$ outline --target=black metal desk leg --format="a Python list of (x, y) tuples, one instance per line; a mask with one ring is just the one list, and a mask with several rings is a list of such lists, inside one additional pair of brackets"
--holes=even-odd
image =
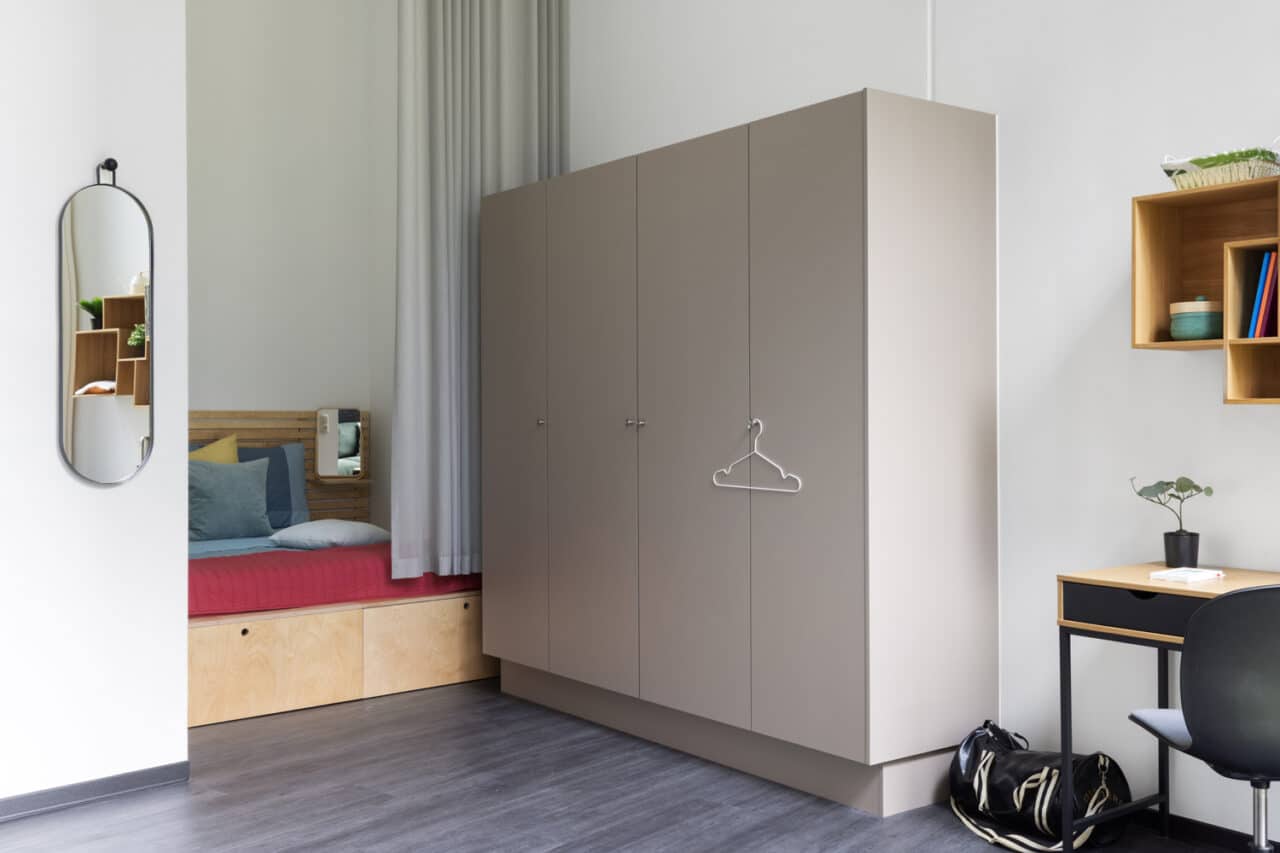
[[(1158, 783), (1159, 793), (1164, 797), (1159, 806), (1160, 827), (1162, 835), (1167, 837), (1170, 833), (1169, 774), (1169, 748), (1167, 743), (1158, 741)], [(1158, 708), (1169, 708), (1169, 654), (1167, 649), (1158, 647)]]
[(1060, 711), (1062, 759), (1060, 773), (1060, 783), (1062, 851), (1069, 853), (1074, 850), (1073, 778), (1072, 745), (1072, 715), (1070, 632), (1066, 627), (1060, 627)]

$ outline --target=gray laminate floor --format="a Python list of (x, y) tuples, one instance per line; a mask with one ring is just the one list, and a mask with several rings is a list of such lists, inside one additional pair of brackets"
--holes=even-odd
[[(883, 820), (505, 696), (490, 682), (480, 682), (201, 728), (191, 732), (191, 784), (152, 790), (0, 825), (1, 851), (136, 851), (152, 853), (187, 851), (616, 851), (992, 851), (961, 828), (946, 808), (931, 807)], [(1188, 853), (1193, 849), (1131, 829), (1124, 843), (1109, 850)]]

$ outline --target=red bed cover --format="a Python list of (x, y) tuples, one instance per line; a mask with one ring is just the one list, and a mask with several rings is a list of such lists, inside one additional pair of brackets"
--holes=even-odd
[(427, 573), (421, 578), (393, 580), (390, 576), (390, 544), (333, 548), (311, 551), (274, 551), (232, 556), (202, 558), (189, 561), (189, 616), (201, 616), (296, 608), (343, 602), (436, 595), (479, 589), (482, 583), (480, 574), (441, 577)]

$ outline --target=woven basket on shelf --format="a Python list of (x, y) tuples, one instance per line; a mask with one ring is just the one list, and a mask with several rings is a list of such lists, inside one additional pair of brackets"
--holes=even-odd
[(1177, 189), (1186, 189), (1216, 185), (1280, 175), (1280, 164), (1261, 159), (1254, 159), (1220, 165), (1193, 171), (1181, 172), (1170, 176)]
[(1242, 149), (1197, 157), (1181, 158), (1166, 155), (1161, 168), (1179, 189), (1199, 188), (1280, 175), (1280, 156), (1276, 152), (1277, 137), (1270, 146)]

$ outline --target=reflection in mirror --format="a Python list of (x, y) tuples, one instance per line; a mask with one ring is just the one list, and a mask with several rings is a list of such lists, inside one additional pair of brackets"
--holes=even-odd
[(363, 421), (359, 409), (335, 408), (317, 409), (316, 434), (316, 470), (319, 477), (359, 478), (364, 477), (367, 423)]
[(152, 231), (147, 211), (133, 195), (115, 185), (116, 161), (108, 159), (99, 167), (100, 183), (80, 189), (64, 205), (60, 225), (60, 316), (61, 448), (66, 461), (84, 479), (103, 484), (121, 483), (133, 476), (147, 461), (152, 443), (151, 379), (152, 375), (151, 319)]

